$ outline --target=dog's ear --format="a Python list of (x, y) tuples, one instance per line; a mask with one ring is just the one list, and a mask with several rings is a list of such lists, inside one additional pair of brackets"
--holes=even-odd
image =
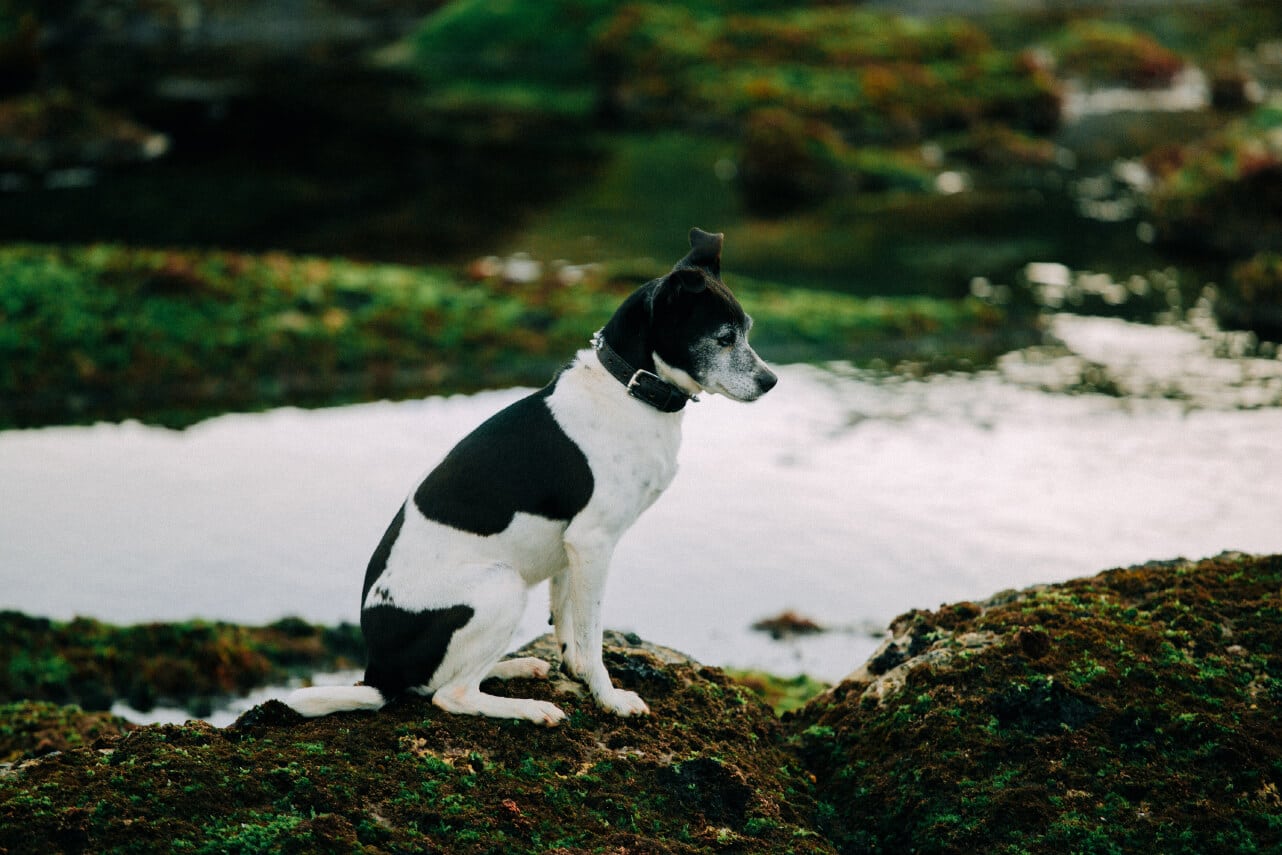
[(720, 268), (720, 259), (724, 238), (722, 233), (709, 233), (697, 228), (690, 229), (689, 238), (691, 250), (678, 266), (698, 267), (709, 271), (715, 276), (719, 276)]
[(674, 270), (664, 278), (661, 289), (672, 293), (681, 290), (691, 293), (697, 293), (703, 291), (707, 286), (705, 274), (700, 270), (686, 267)]
[(676, 264), (670, 273), (653, 284), (647, 294), (646, 304), (653, 315), (656, 300), (661, 298), (670, 301), (680, 292), (693, 293), (701, 292), (707, 288), (707, 275), (719, 279), (721, 249), (724, 238), (722, 233), (710, 234), (696, 227), (689, 232), (690, 252)]
[(657, 302), (668, 307), (675, 302), (677, 295), (683, 291), (690, 293), (699, 293), (707, 288), (706, 274), (703, 270), (687, 267), (681, 267), (674, 270), (666, 276), (653, 282), (647, 292), (645, 301), (647, 309), (653, 317)]

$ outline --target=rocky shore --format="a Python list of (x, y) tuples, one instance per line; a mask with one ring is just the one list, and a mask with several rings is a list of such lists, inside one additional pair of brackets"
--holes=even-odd
[[(546, 730), (509, 722), (448, 717), (420, 698), (398, 702), (381, 712), (305, 721), (276, 701), (257, 706), (225, 730), (202, 723), (145, 727), (46, 703), (16, 702), (0, 708), (0, 745), (11, 762), (0, 773), (0, 851), (558, 852), (1220, 852), (1271, 851), (1282, 845), (1282, 751), (1277, 742), (1282, 670), (1282, 557), (1227, 554), (1199, 562), (1158, 562), (899, 617), (878, 653), (836, 687), (780, 718), (747, 687), (674, 651), (614, 633), (606, 660), (618, 684), (646, 696), (655, 715), (630, 721), (603, 714), (568, 681), (516, 681), (504, 690), (558, 702), (570, 715), (563, 727)], [(554, 655), (545, 638), (524, 652)]]

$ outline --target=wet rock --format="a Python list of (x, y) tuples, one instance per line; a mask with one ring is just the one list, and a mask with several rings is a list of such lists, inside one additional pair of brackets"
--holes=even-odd
[(1210, 96), (1212, 106), (1219, 110), (1232, 111), (1240, 111), (1249, 109), (1260, 103), (1263, 97), (1263, 89), (1259, 81), (1254, 78), (1249, 71), (1237, 63), (1223, 63), (1211, 69), (1210, 82)]
[(825, 628), (813, 620), (805, 616), (789, 610), (785, 611), (774, 617), (761, 620), (754, 623), (751, 627), (755, 630), (767, 633), (775, 640), (781, 640), (797, 636), (823, 633)]

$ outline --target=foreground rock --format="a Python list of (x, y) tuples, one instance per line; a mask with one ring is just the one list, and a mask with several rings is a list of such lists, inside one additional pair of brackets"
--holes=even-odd
[(404, 700), (376, 714), (347, 714), (307, 722), (276, 701), (258, 707), (222, 731), (200, 722), (148, 728), (41, 759), (0, 780), (0, 851), (197, 851), (398, 852), (711, 852), (724, 850), (822, 853), (834, 850), (814, 833), (810, 781), (783, 749), (784, 731), (768, 706), (720, 673), (667, 651), (614, 638), (606, 660), (619, 684), (642, 693), (655, 713), (647, 718), (621, 719), (599, 711), (591, 701), (544, 681), (518, 681), (496, 689), (558, 702), (570, 717), (562, 727), (545, 730), (521, 723), (447, 716), (422, 699)]
[[(719, 671), (632, 637), (611, 635), (606, 661), (619, 684), (646, 697), (655, 715), (625, 720), (601, 712), (567, 680), (515, 682), (492, 690), (555, 701), (570, 715), (560, 728), (447, 716), (421, 698), (401, 701), (376, 714), (348, 714), (306, 721), (276, 701), (257, 707), (224, 731), (199, 722), (130, 730), (121, 722), (37, 704), (0, 706), (0, 745), (17, 764), (0, 768), (0, 851), (559, 852), (674, 852), (1010, 853), (1117, 852), (1206, 853), (1282, 850), (1282, 719), (1282, 558), (1226, 554), (1207, 561), (1156, 563), (899, 617), (879, 653), (844, 682), (780, 721), (754, 694)], [(525, 653), (555, 656), (546, 637)], [(60, 715), (73, 735), (57, 739)]]
[(1095, 577), (906, 615), (894, 622), (893, 637), (866, 666), (789, 722), (806, 765), (819, 781), (817, 796), (833, 810), (825, 831), (843, 852), (1264, 852), (1282, 848), (1282, 715), (1282, 556), (1258, 558), (1227, 554), (1202, 563), (1169, 562), (1107, 572)]

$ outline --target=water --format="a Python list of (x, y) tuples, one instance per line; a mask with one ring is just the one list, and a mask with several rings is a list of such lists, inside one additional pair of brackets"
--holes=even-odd
[[(607, 625), (680, 649), (705, 662), (839, 679), (866, 659), (888, 621), (902, 612), (1154, 559), (1207, 556), (1227, 549), (1282, 553), (1276, 486), (1282, 482), (1282, 410), (1274, 406), (1282, 397), (1282, 361), (1224, 356), (1222, 342), (1188, 329), (1140, 327), (1117, 319), (1059, 315), (1050, 330), (1063, 346), (1013, 353), (993, 371), (909, 381), (843, 367), (782, 366), (778, 389), (750, 406), (710, 397), (687, 410), (680, 474), (671, 488), (625, 537), (615, 555), (605, 606)], [(365, 562), (396, 508), (420, 475), (464, 433), (524, 391), (504, 390), (451, 398), (222, 416), (179, 433), (132, 423), (0, 432), (0, 606), (63, 619), (79, 614), (116, 622), (207, 618), (257, 624), (293, 614), (318, 622), (355, 621)], [(753, 622), (790, 609), (835, 628), (833, 632), (781, 644), (750, 628)], [(535, 591), (514, 645), (546, 631), (546, 594)], [(1109, 374), (1124, 395), (1076, 394), (1081, 367)]]

